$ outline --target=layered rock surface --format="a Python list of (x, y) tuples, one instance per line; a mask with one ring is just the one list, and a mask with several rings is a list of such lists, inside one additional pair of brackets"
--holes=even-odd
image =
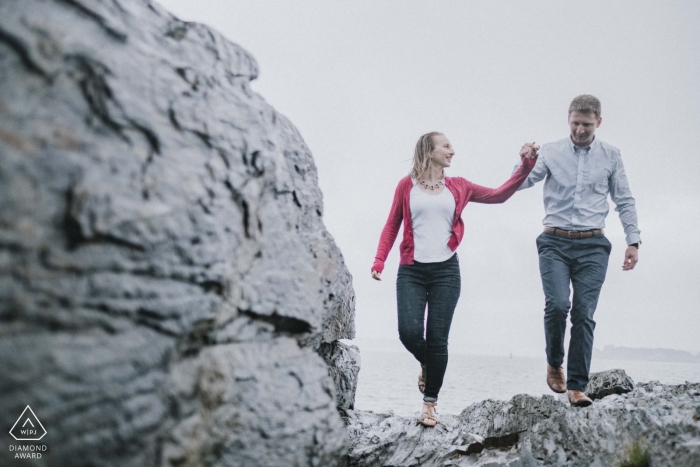
[(361, 362), (359, 349), (357, 346), (347, 345), (339, 341), (328, 344), (323, 343), (319, 349), (319, 353), (327, 364), (336, 389), (336, 395), (338, 406), (342, 413), (347, 410), (353, 409)]
[[(0, 344), (0, 425), (9, 427), (29, 403), (49, 433), (42, 441), (49, 447), (39, 464), (80, 466), (335, 465), (347, 445), (333, 381), (318, 349), (354, 336), (354, 295), (349, 272), (322, 221), (322, 199), (311, 153), (296, 128), (249, 87), (259, 70), (253, 56), (207, 27), (178, 20), (150, 0), (3, 0), (0, 4)], [(7, 453), (6, 436), (0, 438), (0, 451)], [(342, 404), (353, 406), (345, 395)]]
[[(572, 408), (565, 399), (546, 395), (539, 398), (521, 394), (508, 401), (486, 400), (466, 408), (459, 416), (441, 414), (440, 423), (436, 428), (426, 428), (419, 424), (417, 417), (410, 418), (350, 410), (346, 419), (351, 445), (345, 466), (367, 466), (494, 466), (610, 466), (625, 460), (625, 451), (636, 443), (647, 453), (651, 466), (700, 466), (700, 384), (669, 386), (654, 382), (627, 388), (628, 378), (621, 369), (594, 375), (591, 382), (615, 391), (586, 408)], [(621, 383), (615, 387), (608, 383), (615, 379)]]

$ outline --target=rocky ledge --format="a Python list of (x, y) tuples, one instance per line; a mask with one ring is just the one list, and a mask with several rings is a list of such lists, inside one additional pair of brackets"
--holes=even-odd
[(435, 428), (426, 428), (419, 424), (417, 418), (358, 411), (348, 411), (346, 422), (351, 445), (345, 467), (374, 466), (408, 467), (413, 466), (505, 466), (514, 467), (537, 466), (599, 466), (622, 465), (632, 450), (637, 449), (648, 462), (642, 465), (663, 466), (700, 466), (700, 384), (666, 385), (655, 382), (634, 385), (621, 369), (608, 372), (593, 374), (587, 392), (594, 402), (589, 408), (570, 407), (565, 397), (517, 395), (509, 401), (486, 400), (469, 406), (459, 415), (440, 415), (440, 424)]

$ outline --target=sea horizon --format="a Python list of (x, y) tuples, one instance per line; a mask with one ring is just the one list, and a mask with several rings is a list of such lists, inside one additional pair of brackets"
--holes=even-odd
[[(665, 347), (634, 347), (620, 346), (613, 344), (605, 344), (603, 347), (594, 345), (593, 353), (601, 358), (608, 358), (604, 355), (611, 350), (616, 351), (638, 351), (640, 355), (634, 358), (629, 357), (621, 358), (612, 358), (616, 360), (629, 360), (659, 361), (657, 360), (644, 360), (643, 357), (654, 351), (668, 352), (670, 354), (674, 353), (687, 355), (700, 362), (700, 351), (695, 352), (681, 349), (677, 349)], [(399, 340), (398, 336), (394, 339), (370, 337), (357, 337), (353, 339), (341, 339), (342, 342), (348, 345), (353, 345), (359, 348), (361, 353), (364, 351), (403, 352), (407, 352)], [(473, 350), (475, 349), (466, 350), (452, 344), (450, 346), (450, 355), (470, 355), (504, 357), (522, 357), (539, 358), (544, 355), (544, 348), (539, 352), (532, 350), (517, 352), (502, 350)], [(676, 360), (665, 360), (668, 361), (686, 361), (681, 359)], [(568, 334), (566, 344), (568, 345)]]

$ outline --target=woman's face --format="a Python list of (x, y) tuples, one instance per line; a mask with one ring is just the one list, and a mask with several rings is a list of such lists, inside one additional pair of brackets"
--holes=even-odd
[(434, 149), (431, 153), (432, 163), (438, 167), (443, 168), (450, 167), (451, 160), (455, 153), (448, 139), (443, 135), (437, 135), (433, 137)]

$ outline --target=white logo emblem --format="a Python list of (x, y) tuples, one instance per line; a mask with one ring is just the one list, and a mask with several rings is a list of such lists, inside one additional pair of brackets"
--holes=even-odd
[(47, 433), (43, 426), (30, 407), (31, 406), (27, 406), (15, 423), (9, 433), (18, 441), (37, 441), (42, 439)]

